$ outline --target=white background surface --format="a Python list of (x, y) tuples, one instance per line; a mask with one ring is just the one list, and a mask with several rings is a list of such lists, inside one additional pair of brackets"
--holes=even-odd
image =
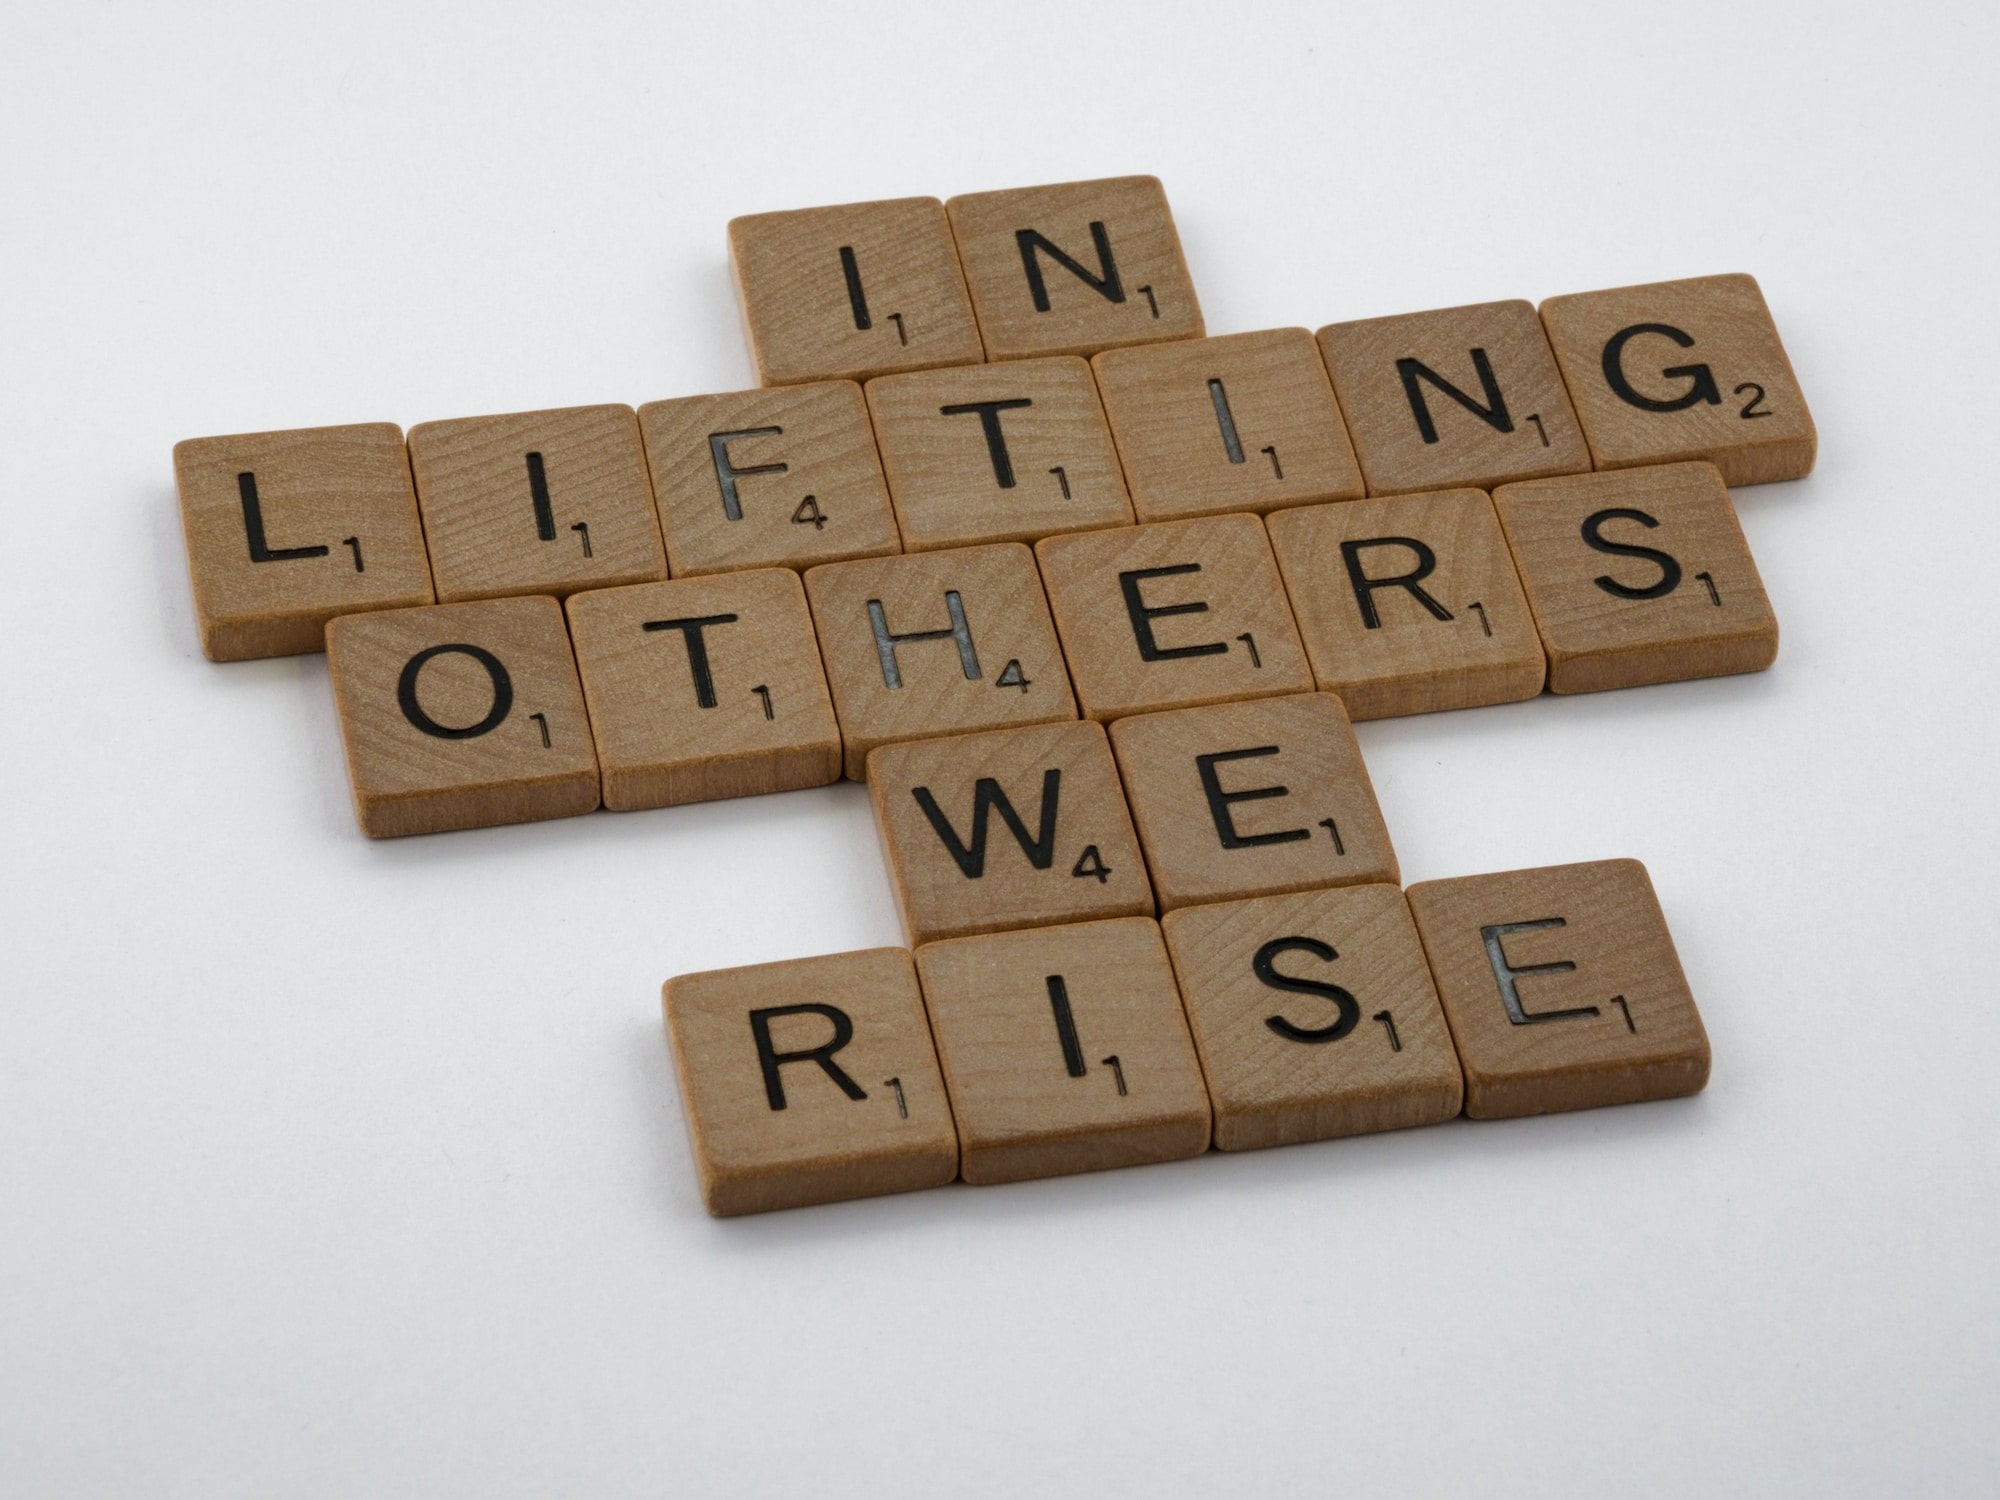
[[(1995, 19), (1976, 5), (1807, 8), (1730, 5), (1301, 8), (1038, 5), (841, 9), (12, 6), (0, 55), (0, 291), (5, 996), (0, 998), (0, 1491), (10, 1495), (1991, 1494), (2000, 1486), (2000, 1097), (1994, 1086), (1996, 550)], [(1747, 269), (1761, 279), (1821, 429), (1818, 473), (1738, 497), (1785, 639), (1769, 674), (1367, 725), (1360, 732), (1408, 880), (1622, 854), (1650, 865), (1714, 1042), (1713, 1085), (1695, 1100), (1512, 1123), (1474, 1124), (1002, 1189), (963, 1188), (718, 1224), (701, 1213), (656, 1002), (667, 974), (899, 941), (891, 898), (860, 788), (372, 845), (355, 830), (322, 658), (211, 666), (198, 653), (172, 488), (170, 445), (199, 434), (647, 399), (749, 385), (722, 234), (739, 212), (1130, 173), (1165, 179), (1213, 333)]]

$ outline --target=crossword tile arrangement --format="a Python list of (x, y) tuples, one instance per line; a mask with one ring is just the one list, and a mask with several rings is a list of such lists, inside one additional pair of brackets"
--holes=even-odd
[(1775, 659), (1778, 630), (1726, 487), (1802, 477), (1816, 457), (1813, 423), (1756, 281), (1739, 274), (1209, 338), (1163, 188), (1138, 177), (750, 215), (729, 225), (729, 252), (760, 389), (624, 405), (191, 439), (173, 455), (203, 651), (218, 662), (326, 650), (361, 829), (392, 837), (866, 780), (910, 945), (678, 977), (663, 1006), (706, 1204), (728, 1215), (967, 1181), (990, 1183), (1401, 1128), (1688, 1095), (1707, 1081), (1708, 1042), (1644, 867), (1622, 860), (1421, 883), (1407, 892), (1350, 721), (1761, 670)]

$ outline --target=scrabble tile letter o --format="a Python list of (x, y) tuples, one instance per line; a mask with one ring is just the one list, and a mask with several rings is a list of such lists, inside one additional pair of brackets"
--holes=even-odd
[(600, 801), (597, 758), (561, 608), (553, 598), (537, 596), (344, 616), (327, 626), (330, 673), (341, 722), (358, 821), (369, 836), (386, 837), (547, 819), (593, 811)]

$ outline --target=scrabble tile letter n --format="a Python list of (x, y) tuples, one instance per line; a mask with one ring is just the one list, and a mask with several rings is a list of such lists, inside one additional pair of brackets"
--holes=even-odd
[(1218, 1149), (1243, 1150), (1435, 1123), (1457, 1116), (1462, 1104), (1461, 1072), (1415, 927), (1401, 891), (1391, 885), (1368, 885), (1184, 908), (1170, 913), (1162, 923), (1210, 1090)]
[(1069, 723), (993, 731), (882, 747), (869, 757), (869, 786), (907, 932), (913, 943), (999, 930), (1105, 917), (1154, 914), (1150, 883), (1104, 731), (1096, 723)]
[(1136, 176), (979, 193), (952, 198), (947, 207), (989, 360), (1002, 360), (1053, 354), (1091, 354), (1110, 347), (1201, 337), (1203, 322), (1163, 188), (1156, 177)]
[(1776, 658), (1779, 630), (1725, 487), (1714, 467), (1704, 462), (1595, 473), (1501, 487), (1493, 497), (1547, 652), (1551, 691), (1574, 693), (1763, 670)]
[(1407, 893), (1464, 1069), (1467, 1113), (1476, 1118), (1520, 1116), (1682, 1096), (1702, 1090), (1710, 1070), (1710, 1047), (1648, 875), (1638, 861), (1615, 860), (1419, 883)]
[(1130, 918), (947, 940), (918, 949), (917, 965), (960, 1138), (962, 1176), (967, 1183), (988, 1184), (1193, 1157), (1207, 1149), (1210, 1131), (1209, 1101), (1158, 925), (1149, 919)]
[(1598, 469), (1699, 459), (1713, 462), (1730, 486), (1799, 478), (1812, 469), (1816, 450), (1816, 431), (1760, 289), (1748, 275), (1723, 275), (1550, 298), (1540, 310)]
[(1589, 454), (1535, 308), (1525, 301), (1507, 301), (1372, 319), (1323, 327), (1317, 335), (1370, 492), (1374, 496), (1459, 487), (1489, 488), (1501, 482), (1589, 470)]
[(668, 572), (636, 417), (629, 406), (607, 405), (421, 423), (409, 433), (410, 454), (440, 603), (523, 594), (567, 595), (576, 591), (663, 579)]
[(980, 362), (984, 355), (945, 212), (937, 198), (920, 197), (743, 216), (730, 222), (728, 232), (731, 261), (758, 379), (764, 386), (836, 379), (859, 379), (890, 372)]
[(1015, 543), (824, 565), (805, 574), (805, 584), (844, 743), (846, 776), (864, 780), (868, 753), (878, 745), (1000, 727), (1074, 720), (1076, 705), (1031, 552)]
[(326, 621), (343, 614), (432, 602), (431, 580), (401, 430), (391, 423), (190, 439), (174, 448), (176, 477), (203, 651), (212, 660), (229, 661), (321, 651)]
[(343, 616), (326, 630), (330, 676), (340, 718), (358, 820), (369, 836), (383, 837), (533, 821), (589, 812), (598, 806), (600, 774), (560, 603), (545, 595)]
[(680, 976), (664, 986), (663, 1007), (703, 1195), (712, 1215), (735, 1215), (940, 1186), (957, 1175), (957, 1141), (910, 956), (902, 949), (878, 949)]

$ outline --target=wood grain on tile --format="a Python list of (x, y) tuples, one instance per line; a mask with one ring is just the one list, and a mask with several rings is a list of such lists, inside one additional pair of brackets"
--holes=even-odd
[(663, 986), (663, 1010), (703, 1197), (711, 1214), (745, 1214), (940, 1186), (957, 1176), (957, 1140), (911, 958), (903, 948), (885, 948), (678, 976)]
[(821, 786), (841, 778), (842, 745), (802, 585), (789, 569), (767, 569), (573, 594), (567, 604), (569, 625), (599, 758), (605, 807), (621, 811)]
[(1361, 720), (1515, 701), (1536, 696), (1544, 685), (1545, 663), (1541, 642), (1491, 502), (1482, 490), (1461, 489), (1288, 510), (1265, 518), (1268, 531), (1317, 684), (1341, 696), (1352, 719)]
[(1437, 1123), (1458, 1115), (1462, 1104), (1461, 1072), (1420, 942), (1402, 893), (1394, 885), (1368, 885), (1177, 909), (1161, 922), (1214, 1108), (1214, 1143), (1221, 1150), (1245, 1150)]
[(1725, 486), (1712, 464), (1685, 463), (1504, 486), (1494, 494), (1495, 504), (1547, 652), (1551, 691), (1574, 693), (1763, 670), (1774, 661), (1778, 646), (1778, 627)]
[(1598, 469), (1694, 460), (1715, 463), (1727, 484), (1740, 485), (1799, 478), (1812, 470), (1816, 452), (1816, 430), (1760, 288), (1749, 275), (1719, 275), (1556, 297), (1542, 302), (1540, 313)]
[(851, 779), (864, 780), (867, 754), (878, 745), (992, 728), (1074, 720), (1077, 707), (1031, 552), (1022, 544), (997, 545), (831, 564), (810, 569), (804, 580), (845, 747), (845, 773)]
[(912, 552), (990, 542), (1035, 539), (1048, 535), (1131, 523), (1132, 510), (1089, 365), (1078, 357), (1058, 357), (912, 373), (869, 381), (867, 399), (905, 548)]
[(1314, 685), (1262, 522), (1256, 516), (1234, 515), (1161, 523), (1045, 539), (1035, 549), (1083, 713), (1102, 722), (1138, 712), (1304, 691)]
[(977, 193), (952, 198), (946, 206), (989, 360), (1002, 360), (1053, 354), (1087, 355), (1111, 347), (1200, 337), (1205, 328), (1164, 190), (1157, 177), (1133, 176)]
[(770, 566), (803, 567), (852, 558), (895, 554), (901, 548), (861, 388), (852, 381), (827, 381), (648, 403), (637, 411), (672, 577)]
[(343, 735), (358, 821), (367, 835), (384, 837), (541, 820), (590, 812), (599, 804), (599, 776), (591, 732), (560, 604), (548, 596), (507, 599), (340, 616), (326, 627), (329, 671)]
[(409, 452), (440, 602), (456, 602), (520, 594), (556, 594), (665, 578), (666, 562), (635, 413), (625, 405), (605, 405), (427, 422), (410, 429)]
[(916, 960), (959, 1135), (962, 1177), (969, 1183), (989, 1184), (1198, 1156), (1208, 1145), (1211, 1110), (1158, 924), (1142, 917), (949, 939), (917, 949)]
[(1681, 1096), (1699, 1091), (1709, 1078), (1710, 1046), (1647, 872), (1635, 860), (1612, 860), (1419, 883), (1407, 892), (1465, 1073), (1467, 1113), (1476, 1118), (1501, 1118)]
[(1288, 506), (1359, 498), (1364, 492), (1362, 477), (1317, 346), (1309, 331), (1291, 328), (1105, 351), (1091, 362), (1139, 520), (1157, 521), (1236, 512), (1266, 513)]
[(1304, 695), (1159, 713), (1118, 720), (1110, 729), (1111, 740), (1162, 911), (1192, 904), (1334, 886), (1397, 882), (1400, 870), (1365, 766), (1341, 701), (1330, 693)]
[(915, 197), (744, 216), (728, 224), (731, 264), (758, 379), (764, 386), (867, 377), (894, 371), (979, 362), (985, 358), (943, 206), (935, 197)]
[(1363, 320), (1320, 328), (1319, 341), (1371, 496), (1463, 487), (1490, 488), (1497, 483), (1589, 470), (1589, 453), (1534, 306), (1514, 300)]
[(401, 431), (395, 424), (379, 423), (191, 439), (175, 445), (174, 465), (202, 650), (212, 660), (229, 661), (321, 651), (326, 622), (339, 614), (427, 604), (435, 597)]
[(884, 746), (871, 752), (867, 769), (870, 792), (906, 932), (912, 944), (1014, 928), (1154, 913), (1151, 886), (1104, 729), (1093, 722), (1069, 722)]

